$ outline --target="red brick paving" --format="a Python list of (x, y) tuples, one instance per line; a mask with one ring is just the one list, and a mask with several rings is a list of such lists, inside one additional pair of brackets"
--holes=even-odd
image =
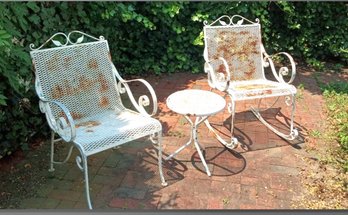
[[(89, 164), (94, 171), (90, 171), (90, 185), (95, 208), (160, 209), (278, 209), (290, 208), (292, 199), (302, 190), (297, 175), (303, 163), (297, 155), (305, 153), (302, 144), (292, 145), (278, 137), (264, 126), (247, 110), (249, 106), (257, 103), (250, 101), (237, 103), (237, 111), (235, 123), (235, 134), (239, 140), (250, 147), (250, 151), (245, 151), (240, 148), (230, 151), (221, 146), (203, 123), (199, 129), (199, 140), (201, 145), (205, 146), (208, 165), (212, 173), (211, 177), (207, 176), (193, 144), (185, 149), (172, 160), (163, 161), (165, 176), (168, 183), (168, 187), (162, 187), (160, 183), (156, 157), (151, 152), (152, 147), (148, 140), (142, 139), (116, 149), (90, 157)], [(145, 78), (155, 89), (159, 102), (159, 110), (156, 118), (160, 120), (163, 126), (163, 147), (165, 156), (170, 154), (183, 144), (187, 142), (190, 134), (189, 126), (181, 116), (170, 111), (165, 104), (165, 99), (172, 93), (178, 90), (192, 88), (209, 90), (205, 74), (196, 74), (179, 73)], [(323, 100), (319, 94), (314, 78), (299, 73), (295, 84), (306, 83), (306, 89), (302, 93), (302, 98), (297, 100), (295, 122), (303, 138), (308, 131), (314, 129), (323, 118), (322, 110)], [(73, 161), (68, 164), (55, 167), (61, 176), (62, 183), (73, 181), (75, 186), (69, 189), (64, 187), (52, 189), (42, 193), (47, 194), (43, 197), (53, 202), (52, 208), (86, 208), (85, 197), (81, 187), (82, 173), (76, 168)], [(282, 129), (287, 119), (279, 116), (279, 113), (286, 115), (289, 113), (282, 101), (278, 101), (276, 107), (265, 113), (266, 117)], [(212, 124), (223, 134), (228, 134), (230, 118), (226, 110), (211, 118)], [(22, 203), (24, 208), (38, 208), (34, 198)], [(143, 92), (138, 86), (130, 86), (135, 88), (135, 94)], [(36, 199), (41, 202), (42, 197)], [(49, 181), (54, 184), (54, 179)]]

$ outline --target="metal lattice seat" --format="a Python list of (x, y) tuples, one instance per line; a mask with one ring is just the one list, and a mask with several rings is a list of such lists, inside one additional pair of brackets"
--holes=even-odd
[[(52, 130), (50, 171), (54, 171), (53, 165), (67, 162), (72, 153), (73, 146), (77, 148), (81, 154), (76, 157), (77, 166), (84, 172), (85, 182), (85, 189), (88, 206), (92, 210), (89, 189), (87, 157), (97, 153), (149, 135), (158, 151), (158, 158), (159, 172), (162, 185), (166, 185), (162, 170), (162, 148), (161, 144), (162, 134), (162, 127), (160, 122), (152, 117), (157, 111), (157, 100), (155, 92), (149, 83), (142, 79), (126, 80), (122, 79), (112, 62), (107, 41), (103, 37), (97, 38), (79, 31), (73, 31), (67, 35), (63, 33), (58, 33), (54, 35), (38, 48), (31, 44), (31, 55), (36, 76), (35, 85), (36, 92), (40, 99), (40, 109), (46, 116), (47, 122)], [(72, 144), (65, 160), (61, 162), (54, 161), (54, 144), (61, 140)], [(136, 81), (142, 83), (149, 90), (152, 100), (145, 95), (140, 96), (137, 103), (127, 83)], [(136, 111), (125, 108), (121, 100), (120, 93), (127, 93)], [(150, 105), (151, 101), (153, 105), (152, 113), (148, 114), (144, 107)], [(43, 48), (51, 40), (56, 47)], [(58, 36), (64, 39), (64, 44), (57, 40)], [(78, 37), (75, 42), (71, 42), (73, 35)], [(55, 139), (57, 133), (59, 138)]]
[(261, 79), (259, 80), (244, 81), (234, 82), (230, 82), (230, 85), (228, 89), (227, 88), (227, 93), (232, 95), (232, 96), (236, 101), (252, 99), (259, 98), (261, 95), (263, 98), (279, 96), (290, 94), (296, 94), (296, 89), (294, 86), (290, 85), (289, 86), (280, 84), (277, 82), (267, 80), (263, 80)]
[(128, 110), (117, 114), (113, 111), (109, 111), (92, 117), (77, 121), (75, 125), (76, 129), (76, 139), (73, 141), (82, 146), (87, 156), (107, 149), (141, 137), (153, 134), (155, 132), (161, 132), (161, 125), (158, 120), (140, 115), (137, 113)]
[[(295, 108), (295, 102), (296, 88), (291, 84), (295, 77), (296, 71), (295, 63), (292, 57), (286, 52), (281, 52), (271, 56), (267, 54), (261, 42), (261, 29), (258, 18), (255, 23), (239, 15), (235, 15), (231, 17), (224, 15), (219, 18), (210, 24), (204, 21), (204, 35), (205, 47), (204, 52), (205, 66), (205, 71), (208, 75), (208, 81), (211, 88), (224, 92), (230, 97), (231, 101), (229, 105), (229, 110), (231, 114), (231, 141), (226, 141), (219, 136), (210, 125), (208, 121), (206, 121), (207, 126), (215, 133), (219, 141), (229, 148), (235, 148), (238, 144), (238, 140), (233, 135), (234, 126), (235, 104), (238, 101), (285, 96), (287, 105), (292, 106), (292, 110), (290, 120), (290, 130), (288, 134), (283, 133), (279, 131), (262, 118), (260, 113), (261, 107), (255, 108), (251, 106), (251, 110), (259, 120), (275, 133), (285, 139), (292, 140), (298, 136), (298, 132), (293, 125), (293, 120)], [(282, 66), (277, 74), (272, 58), (278, 55), (282, 55), (290, 61), (291, 65), (291, 74), (290, 79), (287, 83), (283, 77), (289, 75), (289, 69)], [(276, 81), (266, 79), (264, 71), (264, 67), (270, 67)]]

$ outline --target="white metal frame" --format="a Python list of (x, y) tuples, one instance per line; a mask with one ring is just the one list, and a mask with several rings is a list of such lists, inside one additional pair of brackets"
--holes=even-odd
[[(47, 121), (51, 129), (51, 147), (50, 166), (49, 171), (54, 171), (54, 164), (62, 164), (67, 162), (71, 155), (73, 147), (76, 147), (80, 153), (76, 158), (76, 163), (80, 170), (84, 173), (85, 183), (85, 191), (88, 207), (92, 210), (92, 206), (89, 190), (87, 157), (104, 150), (112, 148), (139, 138), (145, 136), (150, 135), (150, 139), (158, 151), (158, 161), (160, 178), (163, 186), (167, 185), (163, 175), (162, 164), (162, 127), (160, 122), (152, 117), (157, 111), (157, 98), (155, 92), (149, 83), (143, 79), (125, 80), (119, 74), (111, 60), (107, 41), (101, 36), (97, 38), (79, 31), (73, 31), (68, 34), (60, 33), (55, 34), (39, 47), (35, 48), (34, 44), (30, 44), (31, 52), (30, 52), (36, 72), (35, 88), (37, 94), (40, 99), (40, 108), (41, 112), (45, 113)], [(114, 101), (119, 107), (119, 112), (115, 115), (113, 111), (104, 110), (105, 113), (110, 114), (104, 116), (104, 120), (108, 120), (108, 115), (115, 117), (109, 120), (110, 126), (107, 125), (102, 127), (109, 130), (104, 132), (99, 129), (99, 133), (90, 138), (100, 135), (99, 142), (105, 141), (102, 136), (107, 133), (110, 137), (110, 129), (117, 135), (117, 129), (124, 131), (129, 136), (116, 139), (114, 138), (109, 144), (101, 146), (95, 145), (93, 149), (88, 149), (89, 146), (84, 143), (83, 133), (77, 126), (81, 119), (74, 119), (74, 113), (70, 111), (65, 103), (64, 105), (64, 98), (60, 98), (56, 100), (49, 98), (43, 88), (50, 84), (40, 80), (40, 73), (46, 73), (44, 62), (40, 62), (40, 54), (45, 54), (45, 52), (52, 52), (64, 49), (68, 50), (72, 48), (84, 50), (84, 47), (93, 46), (97, 43), (104, 43), (106, 49), (98, 50), (109, 54), (109, 56), (105, 55), (110, 64), (106, 63), (106, 68), (110, 68), (110, 75), (113, 76), (110, 80), (110, 85), (113, 90), (115, 99)], [(66, 158), (62, 161), (54, 161), (54, 153), (55, 143), (62, 140), (71, 144)], [(137, 102), (132, 93), (128, 84), (136, 81), (142, 83), (149, 90), (152, 101), (145, 95), (140, 96)], [(123, 107), (119, 94), (127, 93), (133, 105), (138, 112), (132, 111)], [(128, 120), (137, 126), (145, 121), (148, 123), (146, 132), (139, 131), (135, 136), (132, 125), (128, 124)], [(58, 118), (54, 111), (52, 106), (56, 106), (64, 115)], [(143, 107), (149, 106), (151, 101), (153, 105), (152, 111), (149, 115)], [(56, 47), (42, 49), (51, 41)], [(55, 39), (58, 35), (66, 40), (64, 44)], [(80, 36), (74, 43), (70, 36), (74, 34)], [(84, 42), (84, 40), (92, 40), (92, 42)], [(90, 71), (82, 69), (86, 74)], [(54, 138), (57, 133), (60, 138)], [(127, 120), (128, 115), (133, 117)], [(89, 52), (84, 54), (89, 57)], [(120, 119), (119, 115), (123, 117), (124, 113), (124, 118)], [(98, 119), (98, 115), (93, 119)], [(71, 74), (75, 73), (72, 69)], [(125, 127), (121, 127), (124, 123)], [(119, 122), (114, 120), (120, 120)]]
[[(220, 142), (227, 147), (232, 149), (238, 146), (239, 142), (233, 135), (234, 125), (234, 118), (236, 110), (235, 106), (237, 101), (253, 99), (260, 99), (258, 108), (251, 107), (251, 110), (254, 114), (262, 123), (279, 136), (287, 140), (293, 140), (298, 136), (298, 132), (294, 125), (295, 100), (296, 88), (291, 84), (295, 78), (296, 72), (296, 66), (294, 61), (290, 54), (283, 52), (278, 53), (271, 56), (267, 54), (261, 42), (261, 27), (258, 18), (253, 22), (239, 15), (230, 16), (224, 15), (211, 23), (204, 21), (204, 38), (205, 46), (203, 55), (205, 60), (204, 69), (208, 76), (208, 82), (212, 90), (214, 89), (224, 92), (229, 96), (231, 101), (228, 105), (228, 109), (231, 114), (231, 140), (227, 141), (220, 137), (217, 132), (213, 129), (208, 120), (205, 121), (206, 124), (215, 135)], [(221, 54), (216, 59), (212, 59), (209, 52), (209, 42), (213, 39), (219, 40), (216, 38), (209, 38), (209, 31), (212, 32), (222, 29), (233, 31), (236, 30), (235, 35), (239, 28), (247, 31), (254, 28), (257, 35), (256, 41), (259, 46), (259, 57), (255, 56), (253, 60), (260, 63), (260, 68), (255, 64), (258, 72), (257, 77), (246, 80), (236, 80), (233, 74), (240, 73), (244, 71), (239, 71), (238, 64), (236, 59), (226, 58)], [(260, 110), (261, 99), (269, 97), (277, 97), (276, 102), (280, 96), (285, 96), (285, 102), (287, 106), (291, 106), (290, 126), (289, 133), (283, 133), (278, 130), (267, 122), (261, 115)], [(281, 67), (277, 72), (274, 64), (272, 58), (279, 55), (282, 55), (287, 58), (291, 66), (291, 74), (288, 67)], [(266, 89), (266, 94), (264, 89), (240, 90), (238, 86), (260, 86), (260, 84), (266, 84), (272, 87), (272, 89)], [(270, 67), (276, 81), (267, 80), (264, 73), (264, 67)], [(217, 71), (216, 64), (220, 65), (224, 68), (223, 72)], [(289, 81), (284, 81), (284, 76), (290, 75)], [(228, 49), (230, 53), (234, 58), (233, 50)], [(234, 49), (237, 46), (241, 46), (238, 40)], [(239, 38), (244, 38), (239, 35)], [(241, 147), (248, 147), (243, 145)], [(272, 106), (276, 103), (275, 101)]]
[[(183, 115), (190, 125), (190, 138), (188, 142), (179, 148), (171, 154), (164, 159), (168, 160), (172, 158), (192, 143), (193, 143), (196, 149), (204, 167), (208, 176), (211, 176), (211, 173), (206, 162), (205, 157), (205, 147), (200, 144), (198, 140), (197, 130), (200, 124), (207, 122), (209, 117), (221, 111), (225, 108), (226, 104), (225, 99), (219, 95), (209, 91), (193, 89), (189, 89), (175, 92), (168, 97), (166, 101), (168, 108), (175, 112)], [(190, 115), (194, 117), (194, 122), (190, 119)], [(206, 102), (209, 101), (210, 105)]]

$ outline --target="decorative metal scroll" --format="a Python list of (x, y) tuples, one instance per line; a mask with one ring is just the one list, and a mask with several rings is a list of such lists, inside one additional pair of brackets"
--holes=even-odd
[(207, 20), (202, 23), (206, 26), (212, 26), (218, 22), (223, 26), (236, 26), (243, 25), (244, 21), (248, 22), (250, 24), (259, 24), (259, 19), (256, 18), (255, 21), (257, 22), (253, 22), (239, 15), (235, 15), (231, 16), (224, 15), (213, 21), (210, 25)]
[[(104, 37), (102, 36), (99, 37), (99, 39), (83, 32), (74, 30), (76, 31), (71, 31), (67, 36), (65, 33), (59, 32), (50, 37), (49, 39), (40, 46), (37, 48), (35, 48), (35, 46), (32, 42), (29, 46), (32, 51), (36, 50), (40, 50), (42, 48), (51, 41), (56, 47), (63, 47), (69, 45), (74, 45), (82, 43), (85, 37), (85, 36), (94, 40), (99, 41), (104, 40)], [(60, 41), (54, 39), (58, 36), (63, 36), (65, 39), (65, 43), (61, 43)], [(71, 35), (72, 35), (75, 34), (79, 34), (81, 35), (79, 38), (78, 37), (74, 43), (71, 37)]]

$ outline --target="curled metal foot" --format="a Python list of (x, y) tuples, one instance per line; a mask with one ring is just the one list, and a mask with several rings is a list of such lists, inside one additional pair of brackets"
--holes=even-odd
[(292, 140), (296, 139), (299, 135), (299, 133), (297, 129), (295, 128), (291, 131), (290, 138)]
[(231, 149), (235, 149), (239, 144), (238, 139), (234, 137), (232, 137), (231, 140), (232, 141), (224, 146), (228, 148)]

